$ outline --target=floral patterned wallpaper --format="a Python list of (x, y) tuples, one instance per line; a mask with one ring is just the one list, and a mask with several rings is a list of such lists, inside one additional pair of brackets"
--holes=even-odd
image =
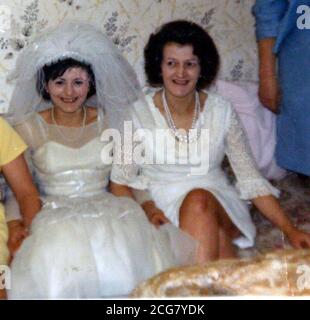
[(143, 66), (143, 48), (151, 32), (163, 23), (174, 19), (183, 18), (192, 20), (202, 25), (214, 37), (220, 52), (222, 60), (221, 71), (219, 77), (226, 80), (235, 81), (257, 81), (257, 56), (254, 32), (254, 20), (251, 14), (251, 10), (254, 0), (136, 0), (0, 0), (0, 113), (6, 110), (12, 89), (11, 85), (5, 82), (6, 76), (13, 67), (17, 56), (26, 44), (38, 33), (47, 27), (56, 25), (67, 20), (85, 21), (95, 25), (106, 33), (122, 51), (134, 67), (137, 72), (142, 83), (144, 83)]

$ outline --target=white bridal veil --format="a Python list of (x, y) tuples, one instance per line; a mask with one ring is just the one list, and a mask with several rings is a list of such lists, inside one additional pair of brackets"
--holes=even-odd
[(22, 51), (17, 60), (15, 68), (8, 78), (9, 81), (14, 81), (15, 86), (10, 103), (8, 114), (8, 119), (14, 124), (18, 123), (34, 111), (39, 111), (49, 107), (49, 103), (43, 100), (36, 90), (36, 84), (37, 78), (41, 76), (41, 70), (44, 65), (48, 65), (59, 60), (67, 58), (72, 58), (90, 65), (95, 76), (96, 91), (96, 95), (90, 98), (89, 104), (103, 109), (107, 116), (111, 127), (122, 128), (124, 120), (132, 119), (133, 104), (139, 101), (139, 105), (145, 105), (145, 103), (140, 104), (144, 99), (136, 74), (131, 66), (111, 40), (100, 31), (89, 24), (72, 22), (57, 26), (56, 28), (47, 30), (36, 38)]

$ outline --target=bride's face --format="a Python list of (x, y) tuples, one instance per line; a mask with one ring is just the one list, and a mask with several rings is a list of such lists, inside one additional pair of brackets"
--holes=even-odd
[(49, 80), (46, 87), (46, 90), (49, 94), (52, 102), (55, 108), (59, 108), (62, 112), (69, 113), (73, 113), (79, 110), (85, 103), (89, 89), (89, 76), (86, 70), (78, 67), (74, 67), (66, 70), (62, 76), (60, 76), (53, 80)]

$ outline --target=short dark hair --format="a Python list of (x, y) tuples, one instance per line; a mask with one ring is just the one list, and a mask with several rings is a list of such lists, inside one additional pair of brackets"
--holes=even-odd
[(88, 98), (96, 93), (95, 78), (94, 74), (90, 65), (86, 63), (78, 61), (72, 58), (67, 58), (65, 59), (60, 59), (48, 65), (43, 66), (41, 70), (38, 71), (37, 75), (36, 88), (38, 93), (42, 96), (44, 100), (50, 100), (50, 96), (46, 89), (46, 85), (49, 80), (54, 80), (58, 77), (62, 76), (68, 69), (73, 68), (81, 68), (87, 72), (90, 80), (90, 84), (89, 91), (86, 98)]
[(196, 23), (184, 20), (176, 20), (162, 25), (156, 33), (151, 34), (147, 43), (144, 49), (144, 58), (145, 62), (144, 67), (148, 83), (152, 86), (161, 86), (163, 82), (161, 71), (161, 67), (163, 56), (163, 50), (165, 45), (169, 43), (176, 43), (182, 45), (193, 45), (193, 52), (199, 59), (201, 71), (200, 77), (196, 85), (197, 89), (202, 89), (208, 87), (213, 81), (217, 75), (220, 63), (220, 60), (218, 52), (213, 40), (207, 32)]

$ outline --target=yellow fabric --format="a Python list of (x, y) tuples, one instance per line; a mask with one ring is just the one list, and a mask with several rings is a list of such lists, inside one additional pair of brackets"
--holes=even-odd
[(23, 141), (19, 136), (9, 125), (4, 119), (0, 117), (0, 170), (3, 165), (7, 164), (16, 158), (23, 152), (25, 151), (26, 147), (25, 143)]
[(0, 265), (5, 265), (8, 263), (9, 253), (7, 246), (8, 235), (8, 231), (3, 208), (2, 204), (0, 202)]
[[(1, 167), (9, 163), (19, 156), (26, 149), (26, 145), (19, 136), (9, 125), (4, 119), (0, 117), (0, 173), (1, 171)], [(8, 232), (4, 214), (4, 209), (2, 204), (0, 202), (0, 265), (7, 264), (9, 255), (8, 248), (7, 249)]]

